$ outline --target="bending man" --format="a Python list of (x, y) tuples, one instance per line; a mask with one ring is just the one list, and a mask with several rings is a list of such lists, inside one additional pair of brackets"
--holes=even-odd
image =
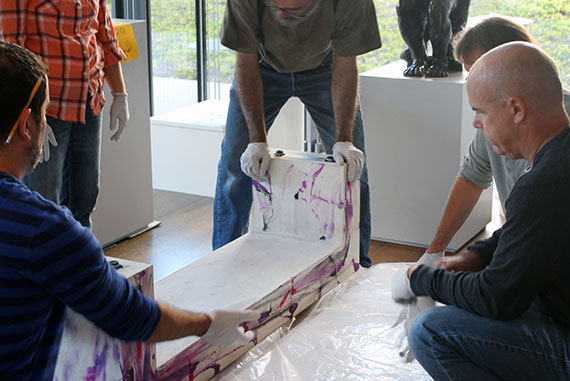
[(228, 0), (222, 33), (222, 44), (237, 51), (235, 79), (231, 89), (225, 136), (222, 145), (214, 204), (213, 249), (218, 248), (246, 233), (252, 200), (251, 179), (266, 180), (270, 158), (266, 135), (281, 108), (290, 97), (296, 96), (304, 103), (316, 125), (326, 151), (332, 154), (338, 164), (347, 163), (348, 178), (351, 182), (361, 179), (360, 230), (360, 264), (368, 268), (371, 264), (368, 252), (370, 241), (370, 202), (367, 171), (364, 154), (364, 129), (358, 99), (358, 74), (356, 56), (381, 47), (373, 1), (366, 0)]

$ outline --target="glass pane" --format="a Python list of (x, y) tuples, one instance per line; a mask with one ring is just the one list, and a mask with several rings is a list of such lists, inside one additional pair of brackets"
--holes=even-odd
[(359, 72), (368, 71), (398, 60), (399, 56), (406, 46), (401, 37), (399, 31), (395, 5), (399, 2), (392, 0), (374, 0), (374, 2), (382, 44), (381, 48), (358, 57)]
[(235, 61), (235, 52), (220, 44), (220, 35), (226, 4), (226, 0), (209, 0), (206, 5), (207, 23), (207, 55), (208, 59), (207, 64), (208, 79), (209, 99), (229, 99), (229, 91), (233, 77)]
[(113, 4), (113, 0), (107, 0), (106, 3), (107, 8), (108, 12), (112, 18), (114, 18), (116, 17), (114, 13)]
[(197, 82), (196, 23), (195, 0), (151, 0), (151, 8), (153, 92), (154, 110), (155, 115), (162, 113), (197, 102)]
[[(527, 18), (533, 22), (526, 26), (530, 33), (534, 36), (545, 51), (553, 57), (559, 68), (564, 86), (570, 89), (570, 1), (564, 0), (550, 0), (546, 1), (526, 0), (480, 0), (471, 2), (469, 14), (473, 16), (489, 15), (494, 13), (509, 16)], [(400, 54), (406, 46), (401, 37), (398, 25), (396, 10), (397, 1), (391, 0), (374, 0), (380, 32), (383, 44), (382, 48), (359, 57), (359, 72), (367, 71), (398, 60)]]

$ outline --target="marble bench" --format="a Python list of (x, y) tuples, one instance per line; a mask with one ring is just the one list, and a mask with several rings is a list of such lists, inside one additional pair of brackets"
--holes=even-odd
[[(358, 269), (359, 245), (359, 184), (346, 183), (346, 168), (334, 164), (326, 155), (278, 151), (273, 152), (269, 180), (263, 183), (253, 182), (253, 202), (249, 233), (158, 282), (152, 288), (152, 268), (144, 265), (143, 274), (130, 274), (130, 278), (143, 291), (161, 300), (192, 311), (206, 311), (214, 309), (251, 309), (259, 312), (259, 318), (247, 328), (255, 332), (254, 339), (245, 346), (226, 348), (210, 346), (195, 336), (157, 344), (126, 343), (110, 338), (77, 314), (70, 313), (67, 327), (78, 327), (77, 320), (82, 320), (80, 329), (66, 330), (56, 370), (57, 380), (85, 378), (91, 374), (105, 374), (107, 379), (144, 380), (196, 380), (209, 379), (280, 327), (290, 322), (292, 318), (312, 304)], [(135, 268), (135, 264), (128, 263), (122, 271)]]

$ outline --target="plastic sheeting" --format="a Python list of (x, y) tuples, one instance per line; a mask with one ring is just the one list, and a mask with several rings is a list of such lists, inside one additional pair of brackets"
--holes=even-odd
[(374, 380), (427, 380), (431, 379), (415, 359), (410, 362), (399, 353), (407, 347), (406, 330), (411, 321), (405, 319), (406, 310), (391, 300), (390, 283), (393, 274), (405, 264), (399, 263), (378, 264), (369, 269), (363, 268), (327, 294), (313, 307), (290, 327), (281, 327), (214, 379), (223, 381), (262, 380)]

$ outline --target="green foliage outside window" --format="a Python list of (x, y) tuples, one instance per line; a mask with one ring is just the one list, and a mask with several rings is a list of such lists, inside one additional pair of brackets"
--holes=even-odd
[[(186, 0), (151, 0), (152, 16), (154, 75), (164, 77), (191, 79), (196, 79), (195, 23), (194, 1)], [(531, 19), (533, 23), (528, 26), (529, 31), (558, 64), (565, 87), (570, 88), (570, 0), (471, 0), (470, 16), (500, 14)], [(382, 48), (359, 57), (359, 71), (366, 71), (398, 60), (401, 52), (405, 47), (398, 28), (396, 10), (397, 0), (374, 0), (378, 22), (383, 44)], [(220, 50), (208, 55), (209, 67), (215, 67), (217, 72), (216, 80), (227, 83), (231, 82), (235, 57), (232, 51)], [(214, 40), (219, 38), (225, 0), (208, 0), (208, 14), (207, 39)], [(216, 7), (222, 11), (215, 17), (211, 17), (211, 12)]]

